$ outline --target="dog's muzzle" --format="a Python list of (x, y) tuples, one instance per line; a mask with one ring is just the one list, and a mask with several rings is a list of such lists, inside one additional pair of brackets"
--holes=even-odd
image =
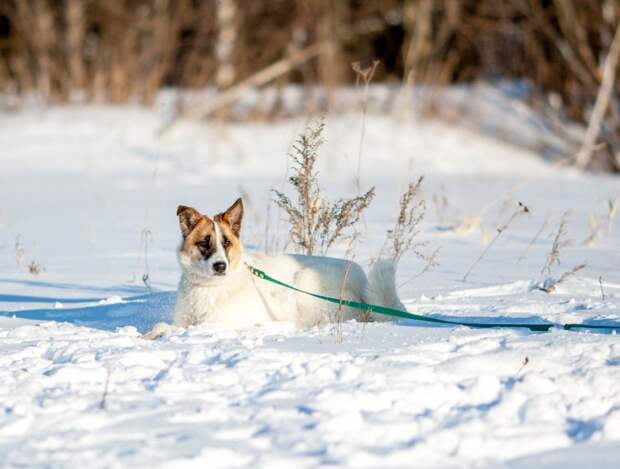
[(212, 267), (213, 267), (214, 273), (217, 275), (224, 275), (226, 271), (227, 267), (227, 266), (225, 262), (215, 262)]

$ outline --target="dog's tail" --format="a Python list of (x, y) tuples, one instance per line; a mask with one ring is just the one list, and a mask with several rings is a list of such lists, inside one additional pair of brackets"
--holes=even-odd
[[(397, 294), (395, 280), (395, 265), (393, 261), (380, 259), (372, 267), (368, 275), (368, 283), (365, 294), (365, 302), (372, 304), (376, 304), (400, 310), (406, 310), (399, 298)], [(389, 320), (390, 316), (376, 314), (374, 319), (381, 320)]]

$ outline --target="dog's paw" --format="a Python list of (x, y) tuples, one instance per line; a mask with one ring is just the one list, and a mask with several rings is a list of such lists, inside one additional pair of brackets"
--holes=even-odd
[(161, 322), (156, 324), (151, 331), (143, 335), (142, 338), (146, 340), (155, 340), (163, 336), (165, 333), (177, 329), (174, 326), (166, 323)]

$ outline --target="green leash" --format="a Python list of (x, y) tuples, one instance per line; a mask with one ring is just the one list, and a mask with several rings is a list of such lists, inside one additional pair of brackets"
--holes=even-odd
[(532, 331), (547, 332), (553, 327), (560, 327), (566, 330), (570, 330), (580, 328), (610, 330), (620, 330), (620, 325), (596, 325), (574, 324), (552, 324), (502, 323), (474, 323), (440, 319), (435, 317), (420, 315), (383, 306), (336, 298), (306, 291), (272, 277), (263, 271), (248, 264), (246, 264), (252, 274), (259, 278), (275, 284), (328, 302), (353, 308), (363, 311), (369, 312), (406, 319), (456, 326), (464, 326), (483, 329), (494, 328), (524, 328)]

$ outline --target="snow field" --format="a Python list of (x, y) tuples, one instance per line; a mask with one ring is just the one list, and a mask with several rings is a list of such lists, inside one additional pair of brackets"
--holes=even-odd
[[(161, 139), (153, 135), (163, 120), (160, 112), (128, 108), (66, 108), (0, 115), (0, 387), (0, 466), (13, 467), (205, 467), (414, 467), (578, 467), (584, 463), (614, 468), (620, 451), (620, 343), (616, 335), (556, 330), (546, 334), (523, 331), (433, 327), (411, 322), (331, 325), (304, 331), (285, 324), (239, 331), (194, 327), (149, 343), (138, 336), (159, 320), (169, 320), (179, 273), (174, 254), (179, 237), (175, 209), (178, 204), (194, 205), (210, 214), (222, 209), (243, 192), (249, 208), (242, 233), (247, 248), (284, 247), (288, 228), (274, 208), (268, 209), (269, 189), (286, 184), (286, 152), (304, 124), (300, 121), (220, 126), (182, 123)], [(438, 267), (417, 277), (424, 265), (411, 255), (400, 263), (397, 281), (402, 299), (412, 312), (481, 320), (613, 323), (620, 322), (620, 219), (602, 230), (596, 244), (587, 244), (591, 213), (603, 221), (608, 201), (620, 194), (618, 179), (553, 168), (530, 153), (450, 125), (368, 115), (361, 185), (377, 185), (377, 198), (368, 211), (355, 259), (362, 263), (378, 253), (396, 214), (398, 195), (410, 179), (425, 173), (424, 196), (429, 207), (420, 238), (441, 249)], [(359, 144), (359, 116), (329, 116), (320, 176), (331, 196), (351, 194)], [(536, 289), (561, 214), (569, 209), (568, 246), (551, 272), (556, 276), (585, 260), (589, 266), (548, 294)], [(519, 200), (532, 211), (517, 220), (498, 240), (464, 283), (460, 280), (498, 227), (509, 218)], [(465, 217), (479, 217), (480, 224), (463, 233), (456, 229)], [(27, 271), (33, 259), (46, 269), (37, 276)], [(547, 217), (548, 225), (538, 240), (529, 245)], [(141, 233), (148, 231), (147, 267)], [(148, 267), (150, 293), (140, 280)], [(440, 207), (433, 201), (442, 195), (448, 202)], [(343, 255), (347, 246), (337, 246), (334, 255)]]

